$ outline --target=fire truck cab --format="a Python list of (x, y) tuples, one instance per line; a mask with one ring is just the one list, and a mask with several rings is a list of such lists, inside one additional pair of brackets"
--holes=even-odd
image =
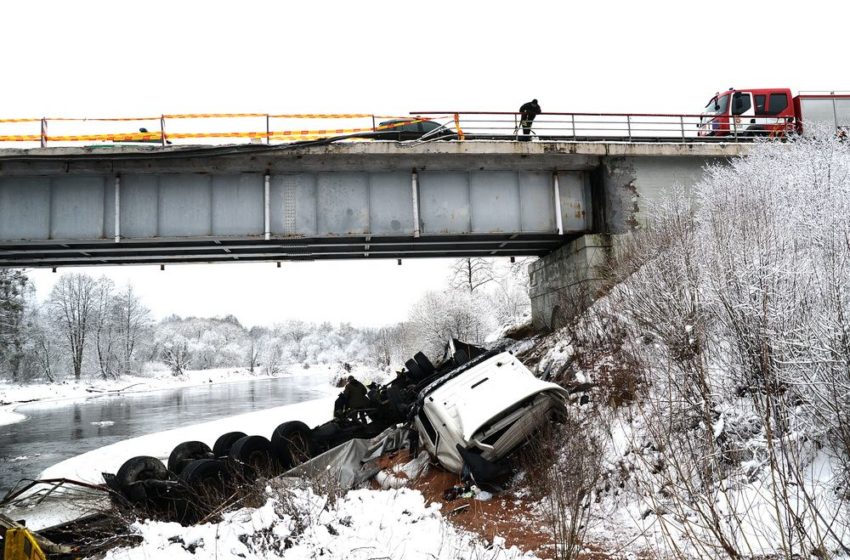
[(790, 89), (769, 88), (765, 89), (746, 89), (738, 90), (731, 88), (727, 91), (716, 93), (701, 112), (699, 136), (725, 136), (730, 135), (761, 136), (771, 136), (784, 133), (795, 127), (796, 117), (792, 95)]

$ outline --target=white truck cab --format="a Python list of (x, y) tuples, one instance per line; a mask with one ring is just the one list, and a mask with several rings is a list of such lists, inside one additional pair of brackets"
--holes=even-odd
[(489, 462), (497, 461), (525, 442), (559, 410), (563, 410), (569, 393), (559, 385), (540, 380), (514, 356), (508, 352), (503, 352), (481, 360), (447, 380), (423, 389), (415, 415), (415, 424), (422, 444), (447, 470), (460, 473), (464, 465), (463, 450), (474, 454)]

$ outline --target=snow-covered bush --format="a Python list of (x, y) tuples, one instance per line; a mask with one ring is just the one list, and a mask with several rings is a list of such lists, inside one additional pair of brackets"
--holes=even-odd
[[(828, 132), (816, 136), (753, 146), (750, 156), (709, 168), (704, 179), (689, 192), (675, 191), (653, 209), (649, 227), (619, 241), (613, 275), (620, 283), (570, 330), (573, 369), (587, 369), (593, 381), (604, 384), (606, 363), (627, 364), (646, 384), (646, 396), (617, 416), (628, 421), (628, 428), (620, 430), (617, 462), (628, 452), (633, 470), (629, 481), (672, 553), (703, 557), (848, 553), (849, 538), (847, 480), (850, 457), (850, 322), (850, 146)], [(589, 348), (606, 348), (598, 359), (582, 360)]]
[(409, 323), (416, 346), (430, 356), (434, 357), (439, 356), (447, 340), (452, 337), (475, 344), (484, 342), (487, 334), (496, 327), (494, 317), (489, 312), (489, 303), (486, 297), (464, 290), (447, 290), (442, 292), (428, 292), (411, 310)]

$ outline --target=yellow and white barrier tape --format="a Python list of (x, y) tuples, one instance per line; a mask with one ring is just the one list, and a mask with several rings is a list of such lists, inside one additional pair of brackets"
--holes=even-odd
[[(205, 132), (201, 133), (181, 132), (165, 134), (167, 139), (228, 138), (260, 138), (287, 139), (308, 137), (320, 138), (332, 135), (338, 135), (387, 130), (403, 126), (428, 121), (432, 119), (416, 118), (374, 127), (341, 129), (301, 130), (292, 130), (261, 132)], [(105, 141), (162, 141), (162, 132), (138, 132), (136, 133), (115, 133), (80, 135), (48, 135), (43, 137), (39, 135), (10, 135), (0, 136), (0, 142), (15, 142), (38, 141), (43, 139), (48, 142)]]

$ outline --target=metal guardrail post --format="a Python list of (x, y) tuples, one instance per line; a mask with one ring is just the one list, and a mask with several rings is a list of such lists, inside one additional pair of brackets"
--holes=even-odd
[(164, 148), (166, 145), (165, 124), (165, 116), (161, 115), (160, 121), (161, 135), (161, 144)]
[(375, 114), (371, 115), (372, 127), (372, 131), (374, 132), (376, 131), (376, 127)]
[(734, 141), (737, 142), (738, 140), (737, 127), (737, 123), (734, 118), (732, 119), (733, 133)]
[(48, 131), (47, 123), (47, 119), (44, 117), (42, 117), (41, 122), (40, 145), (42, 148), (46, 147), (47, 139), (47, 129)]
[(626, 115), (627, 125), (628, 138), (630, 142), (632, 140), (631, 127), (630, 115)]
[(573, 140), (575, 140), (577, 136), (576, 133), (575, 114), (571, 114), (571, 127)]
[(270, 117), (267, 113), (266, 116), (266, 133), (267, 145), (270, 145), (271, 140), (270, 133)]
[(684, 118), (685, 117), (681, 116), (679, 117), (682, 136), (682, 141), (684, 142), (686, 141), (685, 136), (684, 122)]

